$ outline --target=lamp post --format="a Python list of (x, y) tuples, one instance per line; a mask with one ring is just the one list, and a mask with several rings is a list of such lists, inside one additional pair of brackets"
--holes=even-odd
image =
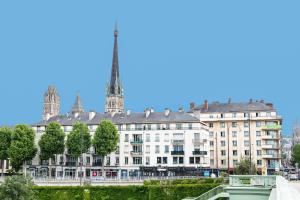
[(82, 170), (83, 158), (83, 154), (82, 156), (83, 152), (83, 137), (82, 130), (80, 129), (81, 143), (81, 149), (80, 164), (80, 186), (82, 186)]

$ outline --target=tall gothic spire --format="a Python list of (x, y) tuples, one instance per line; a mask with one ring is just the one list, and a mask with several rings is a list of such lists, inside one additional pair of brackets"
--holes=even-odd
[(119, 70), (118, 53), (118, 33), (117, 24), (114, 31), (114, 40), (113, 57), (112, 61), (111, 78), (109, 83), (107, 87), (105, 110), (105, 112), (113, 113), (118, 112), (124, 112), (124, 105), (123, 88), (121, 83)]
[(84, 109), (81, 102), (80, 96), (81, 95), (77, 94), (75, 102), (72, 108), (72, 114), (79, 113), (85, 112), (84, 111)]
[(43, 120), (47, 120), (52, 117), (55, 116), (59, 115), (60, 111), (60, 97), (56, 90), (55, 86), (49, 86), (47, 90), (44, 95), (44, 101), (43, 116)]
[(118, 54), (118, 33), (117, 24), (116, 24), (114, 32), (114, 43), (113, 56), (112, 63), (111, 78), (109, 86), (109, 94), (114, 95), (122, 95), (120, 79), (119, 71)]

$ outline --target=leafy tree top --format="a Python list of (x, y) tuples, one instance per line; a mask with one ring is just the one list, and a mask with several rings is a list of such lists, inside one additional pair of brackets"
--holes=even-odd
[(96, 150), (96, 154), (103, 157), (112, 152), (116, 150), (119, 139), (119, 137), (118, 132), (116, 127), (112, 122), (107, 120), (102, 120), (96, 130), (93, 140), (93, 146), (94, 146)]
[(11, 142), (12, 134), (12, 130), (10, 128), (6, 127), (1, 127), (0, 130), (0, 160), (3, 160), (8, 158), (9, 156), (9, 149)]
[(88, 152), (91, 145), (91, 138), (87, 125), (77, 122), (73, 127), (72, 131), (68, 134), (67, 139), (66, 145), (68, 149), (68, 153), (75, 157), (79, 157), (82, 153), (84, 153)]
[(235, 166), (234, 170), (234, 174), (239, 175), (253, 175), (257, 174), (257, 170), (254, 163), (250, 162), (250, 159), (248, 158), (242, 158), (239, 163)]
[(293, 165), (295, 166), (296, 163), (298, 163), (300, 167), (300, 144), (297, 144), (293, 146), (292, 153), (292, 158), (291, 160)]
[(54, 154), (62, 154), (64, 151), (64, 144), (65, 134), (61, 128), (60, 124), (56, 122), (51, 122), (47, 127), (45, 132), (46, 133), (42, 135), (40, 141), (39, 140), (40, 151), (41, 151), (40, 155), (42, 159), (48, 159), (54, 156)]

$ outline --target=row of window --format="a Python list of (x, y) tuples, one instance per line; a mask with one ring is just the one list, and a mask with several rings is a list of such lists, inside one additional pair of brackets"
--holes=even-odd
[[(221, 131), (220, 133), (220, 137), (226, 137), (226, 133), (225, 131)], [(232, 137), (237, 137), (238, 132), (236, 131), (232, 131)], [(244, 137), (249, 137), (249, 131), (244, 131)], [(261, 135), (261, 131), (256, 131), (256, 137), (260, 137)], [(214, 137), (214, 132), (209, 132), (209, 135), (210, 137)]]
[[(227, 163), (225, 159), (221, 159), (221, 165), (227, 165)], [(257, 161), (257, 165), (259, 166), (262, 165), (262, 160), (258, 159)], [(210, 159), (210, 165), (214, 165), (215, 164), (215, 160), (214, 159)], [(234, 159), (231, 161), (233, 161), (233, 165), (237, 165), (238, 164), (238, 160)]]
[[(261, 114), (263, 113), (258, 112), (256, 113), (254, 114), (256, 115), (251, 115), (251, 117), (259, 117), (263, 116)], [(249, 114), (251, 113), (243, 113), (243, 115), (245, 118), (249, 118)], [(232, 113), (232, 118), (237, 118), (237, 113)], [(266, 116), (269, 117), (271, 117), (271, 112), (266, 112)], [(220, 116), (220, 118), (225, 118), (225, 114), (223, 113), (221, 113)], [(214, 115), (210, 114), (212, 115), (209, 115), (209, 118), (214, 118)]]
[[(120, 130), (128, 130), (126, 131), (135, 130), (169, 130), (171, 129), (171, 125), (168, 123), (166, 124), (137, 124), (131, 125), (133, 124), (127, 124), (125, 125), (125, 129), (122, 128), (122, 125), (119, 125), (118, 128)], [(193, 125), (192, 123), (188, 123), (186, 127), (181, 123), (176, 123), (175, 125), (175, 129), (180, 130), (184, 128), (187, 129), (191, 130), (193, 129)]]
[[(168, 164), (168, 157), (157, 157), (156, 165), (157, 164)], [(184, 157), (174, 157), (172, 158), (173, 164), (184, 164)], [(144, 162), (142, 162), (142, 157), (133, 157), (132, 159), (132, 163), (135, 165), (140, 165)], [(146, 156), (148, 157), (145, 158), (146, 160), (145, 164), (148, 165), (152, 164), (150, 162), (150, 157)], [(200, 162), (200, 157), (195, 157), (196, 162), (198, 162), (195, 164), (199, 164)], [(125, 157), (125, 165), (128, 165), (129, 163), (128, 164), (129, 158), (127, 157)], [(199, 159), (199, 163), (198, 161)]]
[[(245, 140), (244, 142), (244, 146), (249, 147), (250, 145), (250, 144), (249, 140)], [(232, 146), (237, 146), (238, 144), (237, 140), (233, 140), (232, 142)], [(224, 146), (222, 147), (226, 146), (226, 141), (222, 140), (220, 142), (221, 146)], [(261, 146), (261, 140), (256, 140), (256, 146)], [(214, 145), (214, 141), (210, 141), (210, 146), (213, 147)]]
[[(182, 133), (173, 133), (172, 135), (172, 139), (177, 140), (183, 140), (184, 138), (184, 134)], [(133, 142), (142, 142), (143, 140), (143, 135), (141, 134), (133, 134)], [(160, 142), (160, 133), (156, 133), (155, 135), (154, 142)], [(171, 135), (168, 133), (164, 133), (164, 141), (167, 142), (170, 140), (169, 136)], [(146, 138), (145, 142), (151, 142), (151, 134), (147, 133), (149, 134), (146, 134)], [(194, 139), (200, 139), (200, 133), (194, 133)], [(129, 142), (129, 134), (125, 134), (125, 142)]]
[[(277, 122), (269, 121), (263, 122), (265, 121), (256, 121), (256, 127), (260, 127), (264, 125), (264, 124), (268, 125), (269, 124), (277, 124)], [(238, 122), (231, 122), (231, 126), (228, 124), (229, 127), (233, 128), (237, 128), (238, 126)], [(244, 121), (244, 125), (243, 126), (244, 128), (248, 128), (249, 127), (249, 123), (248, 121)], [(225, 126), (226, 122), (220, 122), (220, 126), (221, 128), (225, 128)], [(215, 123), (211, 123), (213, 122), (209, 123), (209, 128), (213, 128)]]
[[(220, 150), (221, 156), (226, 156), (226, 152), (228, 151), (224, 150)], [(232, 150), (232, 155), (234, 156), (238, 156), (238, 151), (236, 150)], [(262, 150), (257, 150), (256, 153), (257, 157), (258, 156), (262, 155)], [(250, 150), (245, 150), (244, 153), (244, 155), (249, 156), (250, 154)], [(211, 157), (215, 156), (214, 155), (214, 151), (212, 149), (210, 152)]]

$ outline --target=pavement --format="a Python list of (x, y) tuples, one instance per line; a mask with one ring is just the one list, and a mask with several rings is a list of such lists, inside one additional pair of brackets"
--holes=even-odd
[(300, 181), (289, 181), (289, 186), (293, 192), (298, 193), (298, 196), (300, 196)]

